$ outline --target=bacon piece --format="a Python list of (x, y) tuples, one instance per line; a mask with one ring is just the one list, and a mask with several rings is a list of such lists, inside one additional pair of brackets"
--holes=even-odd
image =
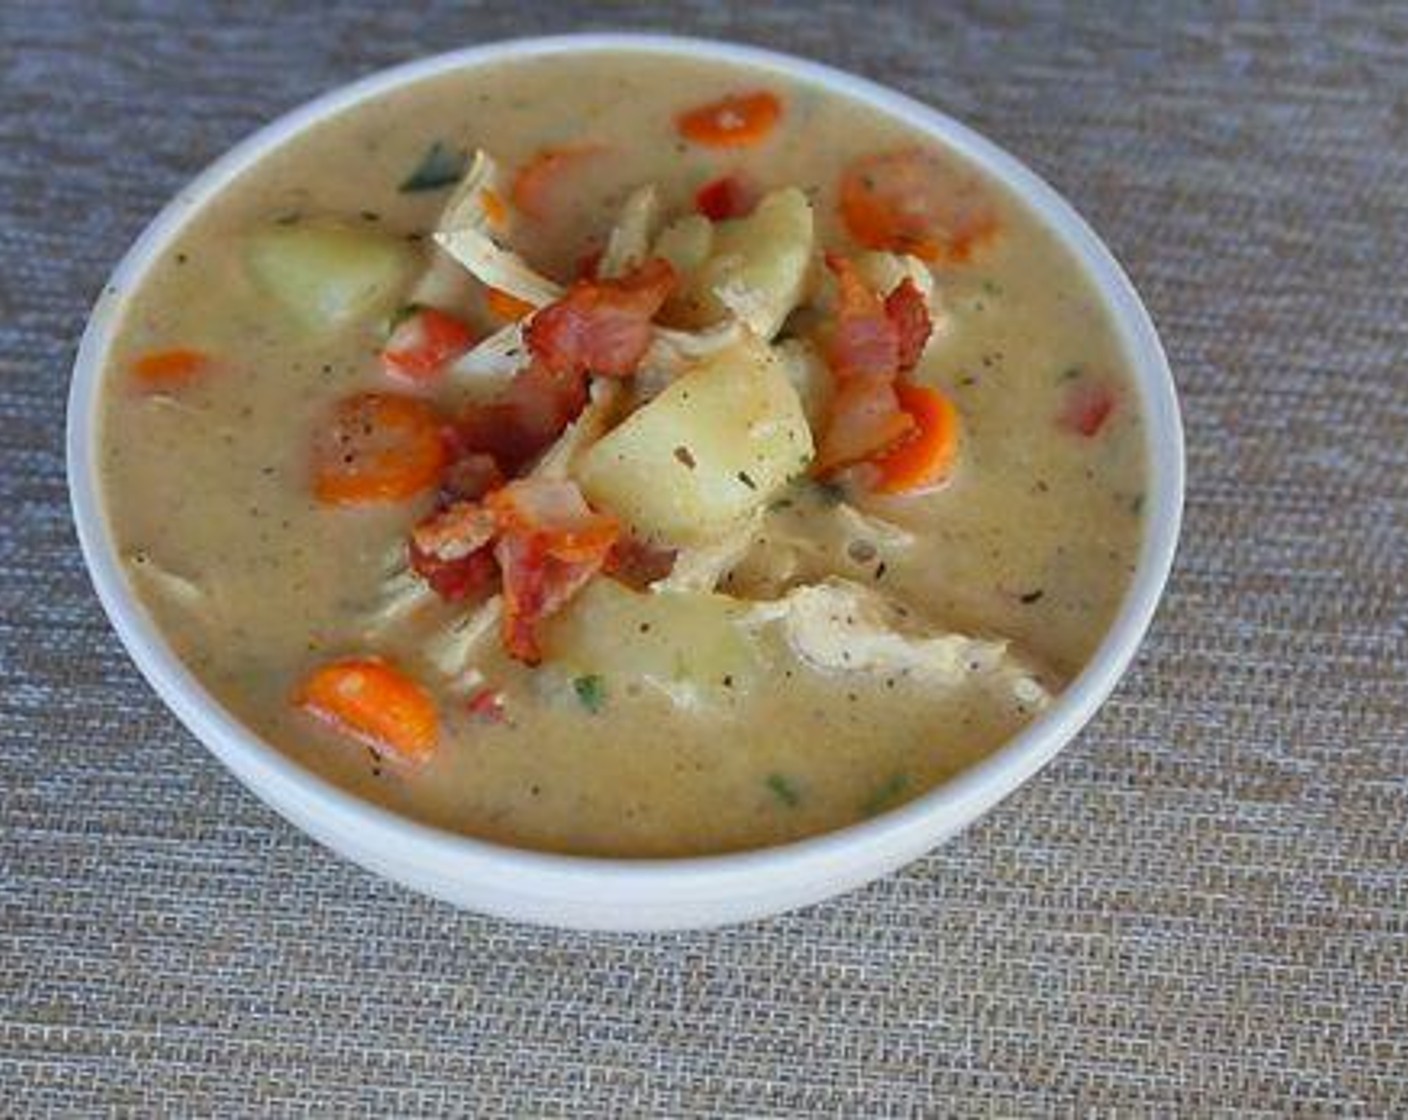
[(893, 376), (899, 368), (900, 356), (899, 334), (882, 301), (864, 282), (850, 260), (837, 254), (826, 254), (826, 264), (836, 278), (838, 293), (835, 329), (827, 351), (828, 364), (839, 380), (854, 376)]
[(578, 372), (557, 373), (535, 360), (516, 375), (503, 395), (494, 402), (468, 405), (456, 420), (450, 439), (452, 454), (462, 456), (474, 453), (490, 456), (511, 473), (515, 473), (549, 446), (586, 405), (588, 397), (586, 375)]
[(924, 297), (911, 278), (907, 278), (883, 301), (863, 282), (852, 262), (838, 254), (828, 254), (825, 262), (836, 278), (838, 292), (836, 325), (826, 354), (837, 385), (819, 443), (814, 470), (822, 478), (846, 467), (890, 453), (916, 434), (916, 421), (904, 408), (896, 391), (896, 380), (918, 362), (933, 326)]
[(443, 561), (461, 560), (491, 541), (496, 532), (497, 524), (494, 514), (483, 505), (472, 501), (457, 501), (429, 516), (414, 527), (411, 536), (414, 546), (423, 553)]
[(499, 567), (491, 546), (486, 546), (459, 559), (443, 560), (430, 553), (420, 550), (412, 539), (408, 544), (408, 555), (411, 567), (439, 597), (448, 602), (459, 602), (482, 594), (492, 589), (499, 576)]
[(912, 278), (906, 277), (884, 300), (884, 313), (896, 330), (899, 372), (904, 373), (913, 369), (920, 359), (933, 329), (933, 322), (924, 296)]
[(673, 269), (664, 260), (652, 259), (625, 276), (611, 280), (578, 280), (563, 298), (543, 309), (529, 323), (524, 334), (533, 358), (552, 371), (562, 375), (591, 373), (607, 376), (627, 376), (634, 373), (651, 340), (650, 322), (676, 284)]
[(494, 583), (499, 571), (490, 546), (497, 531), (496, 519), (483, 505), (471, 500), (457, 500), (428, 516), (413, 528), (408, 543), (408, 556), (411, 567), (438, 596), (447, 601), (456, 602), (488, 590)]
[(494, 550), (503, 575), (504, 601), (503, 640), (508, 653), (527, 664), (538, 664), (542, 655), (539, 631), (544, 620), (561, 610), (602, 567), (620, 532), (616, 520), (590, 510), (574, 482), (563, 480), (523, 479), (512, 483), (491, 495), (486, 503), (495, 515), (501, 533)]
[(602, 260), (606, 249), (602, 246), (596, 246), (585, 252), (577, 261), (577, 279), (582, 280), (596, 281)]
[(917, 422), (903, 409), (896, 393), (894, 380), (886, 375), (853, 375), (841, 380), (831, 401), (826, 423), (813, 469), (819, 476), (824, 477), (846, 467), (893, 450), (914, 433)]
[[(443, 503), (447, 505), (457, 501), (477, 501), (504, 483), (505, 479), (494, 458), (491, 454), (476, 452), (466, 452), (454, 458), (443, 474), (440, 483), (440, 494)], [(459, 445), (458, 436), (453, 427), (447, 434), (447, 441), (453, 449)]]

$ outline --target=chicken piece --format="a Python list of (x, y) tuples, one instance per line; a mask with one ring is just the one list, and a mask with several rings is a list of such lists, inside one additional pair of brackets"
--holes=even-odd
[(914, 675), (952, 686), (972, 677), (986, 678), (1032, 708), (1044, 706), (1052, 697), (1033, 669), (1010, 651), (1008, 642), (937, 630), (924, 624), (906, 606), (851, 581), (834, 578), (819, 583), (799, 586), (780, 599), (755, 605), (751, 618), (758, 625), (776, 623), (793, 652), (812, 668), (825, 672)]

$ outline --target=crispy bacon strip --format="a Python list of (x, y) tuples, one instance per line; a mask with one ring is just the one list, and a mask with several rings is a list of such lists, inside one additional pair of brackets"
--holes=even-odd
[(838, 294), (835, 329), (827, 351), (828, 364), (838, 379), (871, 375), (892, 377), (899, 369), (900, 351), (898, 331), (886, 312), (885, 304), (864, 282), (852, 262), (843, 256), (830, 253), (826, 255), (826, 264), (836, 279)]
[(561, 375), (592, 373), (605, 376), (627, 376), (634, 373), (651, 340), (651, 321), (675, 286), (675, 275), (669, 263), (655, 258), (628, 275), (612, 280), (578, 280), (563, 298), (540, 311), (530, 322), (524, 334), (532, 356), (550, 370)]
[(459, 602), (489, 592), (495, 585), (499, 576), (499, 567), (491, 546), (487, 545), (456, 559), (447, 560), (420, 549), (412, 538), (408, 544), (408, 554), (411, 567), (439, 597), (448, 602)]
[(907, 278), (883, 301), (865, 284), (849, 259), (829, 253), (825, 260), (838, 285), (837, 323), (826, 356), (837, 383), (813, 469), (822, 477), (847, 467), (893, 451), (916, 433), (916, 420), (903, 407), (896, 390), (896, 379), (916, 366), (933, 327), (924, 297), (912, 280)]
[(925, 297), (912, 278), (907, 277), (884, 300), (884, 313), (896, 331), (899, 373), (907, 373), (916, 366), (933, 331), (933, 323)]
[(503, 640), (508, 653), (527, 664), (537, 664), (541, 659), (540, 627), (544, 620), (561, 610), (602, 567), (621, 530), (614, 518), (590, 510), (574, 482), (563, 480), (524, 479), (512, 483), (491, 495), (486, 503), (495, 516), (500, 533), (494, 552), (503, 574), (504, 600)]
[(588, 397), (586, 375), (578, 372), (556, 373), (536, 361), (518, 373), (502, 396), (497, 401), (469, 405), (457, 418), (450, 437), (452, 454), (459, 457), (474, 453), (490, 456), (508, 472), (515, 473), (549, 446), (586, 405)]
[(830, 403), (826, 424), (820, 440), (813, 469), (821, 477), (893, 450), (914, 433), (916, 425), (914, 418), (903, 409), (897, 395), (894, 378), (876, 374), (850, 376), (841, 380)]
[(531, 358), (498, 400), (469, 406), (456, 421), (451, 441), (452, 456), (474, 453), (489, 454), (509, 473), (515, 473), (549, 446), (584, 408), (588, 399), (587, 375), (626, 376), (634, 373), (652, 340), (651, 321), (676, 283), (674, 274), (667, 262), (655, 260), (616, 280), (578, 280), (563, 298), (536, 313), (523, 331)]

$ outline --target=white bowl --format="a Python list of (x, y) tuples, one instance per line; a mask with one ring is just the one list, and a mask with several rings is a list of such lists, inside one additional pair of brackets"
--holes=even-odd
[[(1101, 241), (1059, 195), (1013, 157), (956, 121), (895, 92), (832, 68), (755, 48), (663, 36), (595, 34), (511, 41), (461, 50), (386, 70), (319, 98), (263, 128), (204, 171), (163, 210), (122, 259), (94, 309), (76, 358), (69, 401), (67, 447), (71, 500), (80, 541), (96, 590), (115, 629), (141, 671), (176, 715), (246, 786), (286, 818), (329, 847), (379, 874), (466, 908), (520, 921), (580, 928), (631, 930), (698, 928), (767, 916), (833, 896), (901, 867), (968, 825), (1034, 774), (1079, 732), (1124, 674), (1150, 622), (1173, 561), (1182, 509), (1183, 441), (1174, 384), (1154, 326), (1130, 283)], [(267, 152), (320, 120), (381, 93), (456, 69), (513, 58), (638, 49), (745, 64), (819, 85), (897, 117), (961, 153), (1011, 188), (1052, 227), (1089, 273), (1111, 310), (1129, 357), (1146, 421), (1149, 463), (1145, 536), (1133, 582), (1114, 624), (1086, 668), (1039, 718), (990, 756), (928, 793), (882, 816), (804, 841), (745, 853), (690, 859), (630, 860), (566, 856), (514, 849), (427, 827), (363, 801), (311, 773), (250, 732), (219, 705), (169, 647), (124, 577), (100, 495), (96, 439), (102, 374), (124, 294), (133, 289), (193, 213)]]

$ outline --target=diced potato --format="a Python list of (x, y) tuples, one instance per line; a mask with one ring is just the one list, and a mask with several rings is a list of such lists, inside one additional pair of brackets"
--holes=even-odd
[(664, 259), (671, 264), (680, 276), (689, 277), (708, 259), (713, 247), (714, 226), (708, 219), (698, 214), (692, 214), (674, 221), (660, 233), (653, 247), (653, 255)]
[(688, 326), (707, 326), (732, 312), (761, 338), (771, 340), (803, 295), (812, 259), (814, 244), (814, 218), (808, 197), (795, 187), (768, 193), (751, 215), (714, 224), (712, 251), (707, 261), (695, 271), (676, 302), (677, 313)]
[(416, 262), (416, 252), (404, 240), (375, 230), (352, 228), (330, 223), (303, 223), (267, 227), (251, 235), (246, 250), (247, 267), (256, 285), (289, 312), (302, 327), (313, 332), (333, 331), (372, 313), (388, 310), (411, 274)]
[(546, 637), (547, 658), (576, 674), (600, 674), (608, 691), (636, 681), (664, 691), (680, 704), (698, 703), (747, 689), (760, 675), (755, 639), (741, 624), (748, 612), (745, 605), (724, 595), (692, 592), (639, 593), (609, 578), (597, 578), (549, 626)]
[(692, 544), (718, 535), (763, 504), (810, 463), (813, 453), (812, 437), (800, 401), (775, 354), (755, 339), (705, 359), (625, 420), (581, 456), (574, 473), (588, 499), (620, 517), (640, 535), (671, 545)]

